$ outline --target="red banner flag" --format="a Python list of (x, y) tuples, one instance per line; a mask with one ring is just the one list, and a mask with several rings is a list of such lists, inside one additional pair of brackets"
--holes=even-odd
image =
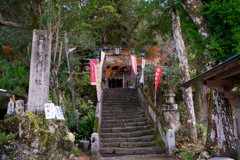
[(97, 59), (90, 59), (90, 73), (91, 81), (91, 85), (96, 85), (95, 71), (95, 65), (97, 65)]
[(133, 70), (135, 76), (137, 76), (138, 72), (137, 74), (137, 67), (136, 56), (131, 55), (132, 66)]
[(162, 71), (163, 68), (159, 66), (155, 66), (155, 93), (154, 100), (156, 100), (156, 92), (159, 81)]

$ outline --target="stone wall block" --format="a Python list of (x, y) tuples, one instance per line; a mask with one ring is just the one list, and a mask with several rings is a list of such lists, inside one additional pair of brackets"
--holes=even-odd
[(16, 109), (15, 107), (16, 114), (22, 115), (24, 112), (24, 101), (22, 100), (17, 100), (16, 103)]

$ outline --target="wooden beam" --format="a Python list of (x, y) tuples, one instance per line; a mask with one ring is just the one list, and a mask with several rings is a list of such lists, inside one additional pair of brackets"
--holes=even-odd
[(203, 83), (203, 79), (204, 80), (202, 76), (201, 78), (197, 79), (193, 79), (192, 81), (190, 80), (187, 84), (186, 82), (183, 86), (182, 84), (182, 87), (187, 88), (197, 83)]
[(228, 71), (232, 69), (230, 68), (233, 68), (237, 66), (239, 66), (240, 62), (239, 64), (239, 60), (237, 60), (233, 62), (225, 65), (223, 66), (222, 66), (216, 70), (215, 70), (204, 76), (204, 80), (206, 80), (210, 78), (220, 74), (224, 71)]
[(240, 87), (240, 80), (234, 79), (232, 79), (233, 88), (234, 87)]
[(224, 92), (223, 94), (223, 98), (227, 98), (232, 106), (235, 108), (239, 108), (240, 106), (240, 92)]
[[(207, 80), (213, 80), (213, 76), (215, 79), (216, 77), (217, 76), (223, 72), (227, 73), (229, 77), (228, 71), (230, 72), (234, 72), (231, 70), (238, 66), (240, 67), (240, 53), (233, 56), (221, 64), (216, 66), (213, 68), (199, 75), (187, 82), (181, 85), (181, 86), (186, 88), (199, 82)], [(237, 74), (238, 73), (237, 70), (239, 69), (236, 69)], [(234, 76), (234, 73), (230, 73), (233, 74)], [(222, 79), (224, 79), (223, 77)]]
[[(114, 50), (115, 46), (99, 46), (90, 48), (88, 49), (95, 50)], [(123, 50), (132, 50), (135, 48), (133, 47), (127, 47), (121, 46), (120, 49)], [(147, 49), (144, 47), (140, 49), (140, 51), (144, 51)]]
[(218, 88), (219, 91), (222, 92), (230, 91), (233, 87), (233, 85), (232, 80), (228, 79), (230, 80), (210, 80), (204, 81), (204, 85), (209, 86), (207, 87), (211, 88), (215, 89), (213, 88)]
[[(105, 56), (131, 56), (131, 54), (121, 54), (117, 55), (113, 53), (106, 53)], [(94, 53), (90, 54), (90, 56), (99, 56), (100, 58), (100, 53)], [(140, 56), (143, 57), (144, 57), (144, 53), (140, 53)]]
[(219, 80), (230, 77), (234, 75), (240, 74), (240, 65), (237, 66), (226, 71), (222, 72), (219, 74), (211, 78), (211, 80)]

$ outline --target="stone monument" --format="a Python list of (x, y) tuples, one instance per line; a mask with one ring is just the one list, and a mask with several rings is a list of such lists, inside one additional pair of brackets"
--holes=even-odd
[(16, 114), (22, 115), (24, 112), (24, 101), (22, 100), (17, 100), (16, 103), (16, 109), (15, 110)]
[(29, 88), (28, 103), (28, 110), (34, 113), (38, 110), (40, 110), (44, 111), (44, 103), (48, 103), (49, 92), (49, 88), (50, 68), (51, 46), (51, 38), (50, 33), (46, 30), (39, 30), (35, 29), (33, 30), (32, 51), (31, 55), (30, 76)]
[[(12, 115), (15, 111), (14, 107), (14, 103), (12, 99), (10, 97), (10, 100), (8, 104), (7, 113), (8, 115)], [(15, 97), (15, 96), (14, 95), (14, 97)]]

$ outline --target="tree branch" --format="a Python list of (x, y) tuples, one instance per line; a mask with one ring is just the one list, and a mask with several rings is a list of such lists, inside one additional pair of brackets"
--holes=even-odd
[(24, 29), (28, 30), (32, 30), (33, 29), (28, 27), (17, 23), (6, 21), (3, 20), (1, 13), (0, 14), (0, 25), (13, 27), (16, 28)]

